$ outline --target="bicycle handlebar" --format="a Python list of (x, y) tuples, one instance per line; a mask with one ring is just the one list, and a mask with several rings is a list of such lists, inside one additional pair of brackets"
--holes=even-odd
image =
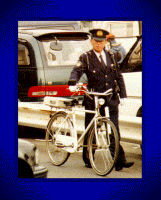
[(100, 96), (105, 96), (112, 95), (114, 93), (112, 91), (114, 90), (111, 88), (109, 89), (103, 93), (95, 92), (88, 92), (89, 95)]
[(71, 91), (74, 92), (75, 89), (75, 92), (84, 91), (87, 96), (91, 99), (94, 99), (89, 95), (98, 96), (106, 96), (111, 95), (114, 93), (112, 91), (114, 90), (111, 88), (106, 91), (102, 93), (96, 92), (90, 91), (92, 92), (88, 91), (87, 87), (83, 86), (83, 83), (79, 83), (74, 86), (70, 86), (69, 85), (69, 89), (70, 91), (70, 87), (72, 87)]

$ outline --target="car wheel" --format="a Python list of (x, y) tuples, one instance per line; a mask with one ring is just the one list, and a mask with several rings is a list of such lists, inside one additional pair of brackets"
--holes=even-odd
[(19, 160), (18, 163), (18, 178), (33, 178), (33, 173), (31, 167), (30, 168), (29, 164), (22, 160)]

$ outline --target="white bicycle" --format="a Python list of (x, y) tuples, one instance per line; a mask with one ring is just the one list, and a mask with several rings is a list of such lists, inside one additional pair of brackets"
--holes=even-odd
[[(86, 96), (87, 94), (90, 98), (94, 98), (95, 102), (95, 111), (81, 109), (81, 110), (77, 108), (78, 102), (76, 99), (67, 99), (55, 97), (45, 97), (45, 103), (53, 107), (57, 107), (59, 109), (53, 115), (48, 123), (46, 133), (46, 138), (47, 150), (49, 157), (51, 161), (54, 165), (59, 166), (65, 163), (69, 157), (70, 153), (75, 153), (80, 148), (85, 146), (82, 145), (82, 141), (87, 132), (89, 132), (89, 138), (86, 146), (89, 153), (89, 159), (92, 167), (95, 172), (99, 175), (104, 176), (110, 173), (113, 169), (116, 162), (118, 156), (119, 146), (119, 140), (118, 133), (115, 126), (109, 119), (110, 118), (100, 116), (99, 110), (100, 106), (104, 104), (104, 99), (99, 97), (110, 95), (112, 94), (112, 88), (103, 93), (90, 92), (81, 84), (76, 86), (76, 91), (84, 91)], [(83, 132), (78, 140), (77, 139), (76, 116), (76, 112), (84, 112), (93, 113), (94, 116), (87, 128)]]

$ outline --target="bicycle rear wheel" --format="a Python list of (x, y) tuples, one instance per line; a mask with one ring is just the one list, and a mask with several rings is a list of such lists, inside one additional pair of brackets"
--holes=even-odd
[(63, 112), (57, 112), (57, 113), (53, 115), (49, 122), (47, 126), (46, 134), (46, 138), (47, 150), (49, 157), (51, 161), (54, 165), (59, 166), (65, 163), (69, 157), (70, 153), (64, 150), (62, 144), (59, 144), (56, 140), (56, 136), (60, 135), (67, 136), (71, 136), (72, 134), (73, 126), (71, 121), (69, 117), (67, 117), (67, 113)]
[(91, 165), (95, 172), (99, 175), (104, 176), (110, 173), (114, 167), (115, 164), (118, 156), (119, 148), (119, 140), (118, 133), (113, 123), (107, 118), (100, 118), (97, 123), (96, 127), (97, 133), (96, 132), (98, 140), (97, 141), (95, 133), (95, 129), (94, 125), (93, 128), (91, 130), (89, 139), (88, 144), (89, 157)]

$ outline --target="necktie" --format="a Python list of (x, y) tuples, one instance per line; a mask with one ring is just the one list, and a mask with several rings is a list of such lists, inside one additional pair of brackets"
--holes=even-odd
[(103, 60), (102, 55), (99, 56), (101, 60), (101, 65), (105, 70), (106, 66)]

